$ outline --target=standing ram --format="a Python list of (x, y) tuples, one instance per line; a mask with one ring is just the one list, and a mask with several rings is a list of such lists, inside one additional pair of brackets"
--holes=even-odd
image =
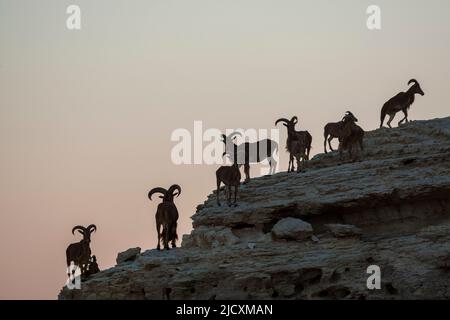
[(233, 141), (236, 136), (242, 137), (241, 132), (233, 132), (227, 136), (222, 133), (222, 141), (225, 146), (225, 150), (223, 155), (227, 154), (233, 159), (233, 163), (240, 165), (244, 165), (245, 183), (250, 181), (250, 163), (259, 163), (267, 159), (270, 166), (269, 174), (275, 173), (277, 162), (275, 156), (275, 154), (278, 149), (278, 143), (269, 139), (265, 139), (255, 142), (245, 142), (238, 145)]
[[(302, 158), (303, 163), (308, 160), (312, 142), (312, 138), (311, 134), (307, 131), (296, 131), (295, 126), (298, 122), (297, 116), (293, 116), (290, 120), (283, 118), (278, 119), (275, 123), (276, 126), (279, 122), (283, 122), (283, 124), (287, 129), (288, 135), (286, 143), (286, 149), (290, 155), (288, 167), (288, 172), (292, 172), (295, 170), (294, 165), (294, 156), (297, 160), (298, 165), (300, 160), (298, 157)], [(299, 168), (296, 169), (299, 170)]]
[(412, 104), (415, 100), (415, 95), (419, 94), (424, 97), (424, 93), (421, 88), (417, 80), (411, 79), (408, 83), (408, 85), (413, 84), (406, 92), (401, 92), (396, 95), (389, 100), (383, 105), (380, 118), (381, 118), (380, 128), (382, 127), (386, 115), (390, 115), (387, 124), (390, 128), (392, 128), (390, 124), (397, 112), (402, 111), (404, 114), (404, 118), (398, 122), (399, 126), (403, 121), (408, 122), (408, 111)]
[[(241, 175), (238, 164), (235, 162), (230, 166), (221, 166), (216, 172), (217, 194), (217, 205), (220, 206), (220, 189), (221, 183), (225, 183), (225, 192), (227, 200), (228, 206), (233, 206), (231, 205), (237, 206), (236, 201), (237, 203), (237, 196), (240, 183)], [(232, 204), (231, 199), (232, 191), (232, 187), (234, 187), (234, 201)]]
[[(163, 201), (158, 205), (156, 214), (155, 216), (158, 240), (157, 250), (160, 250), (160, 243), (162, 242), (165, 249), (169, 250), (169, 241), (172, 245), (172, 249), (176, 247), (176, 240), (178, 239), (177, 230), (177, 221), (179, 217), (178, 211), (174, 203), (174, 196), (178, 197), (181, 193), (181, 187), (175, 183), (167, 190), (161, 187), (157, 187), (150, 190), (147, 197), (151, 200), (151, 198), (154, 193), (161, 193), (162, 195), (158, 197)], [(162, 227), (162, 233), (161, 230), (161, 225)]]
[(344, 121), (342, 120), (338, 122), (331, 122), (326, 124), (324, 128), (324, 152), (327, 153), (327, 142), (328, 140), (328, 144), (331, 151), (334, 151), (333, 146), (332, 148), (331, 142), (334, 138), (338, 138), (340, 143), (342, 135), (343, 137)]
[(66, 250), (66, 255), (67, 263), (68, 269), (72, 262), (81, 269), (81, 276), (86, 276), (87, 268), (90, 262), (91, 256), (90, 241), (91, 243), (91, 233), (97, 230), (96, 225), (92, 224), (87, 227), (79, 226), (81, 225), (75, 226), (72, 230), (72, 235), (77, 230), (83, 237), (81, 241), (74, 243), (70, 244)]
[(342, 158), (343, 150), (348, 150), (350, 159), (353, 159), (353, 148), (355, 145), (359, 146), (361, 152), (364, 150), (363, 147), (364, 130), (359, 126), (355, 124), (359, 120), (349, 111), (347, 111), (343, 119), (343, 126), (342, 131), (340, 137), (339, 152), (341, 160)]

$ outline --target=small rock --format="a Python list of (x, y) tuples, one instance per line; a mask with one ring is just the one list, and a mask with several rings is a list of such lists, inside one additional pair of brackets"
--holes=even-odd
[(312, 226), (308, 223), (300, 219), (293, 218), (289, 218), (291, 217), (282, 219), (276, 223), (272, 229), (272, 235), (275, 239), (298, 240), (303, 240), (311, 237), (313, 231)]
[(123, 252), (120, 252), (117, 257), (116, 259), (116, 263), (118, 264), (131, 261), (134, 261), (140, 253), (141, 252), (141, 248), (139, 247), (135, 247), (137, 248), (131, 248)]
[(252, 242), (250, 242), (247, 244), (248, 248), (253, 250), (255, 248), (256, 244)]
[(330, 230), (332, 234), (336, 237), (340, 238), (341, 237), (345, 237), (360, 236), (362, 233), (361, 229), (360, 229), (353, 225), (341, 224), (326, 224), (325, 227)]
[(319, 238), (317, 236), (313, 235), (312, 234), (311, 239), (312, 241), (316, 243), (320, 242)]

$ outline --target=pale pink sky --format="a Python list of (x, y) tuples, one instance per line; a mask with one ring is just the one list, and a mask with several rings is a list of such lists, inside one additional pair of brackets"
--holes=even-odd
[[(313, 134), (313, 153), (322, 152), (322, 130), (326, 122), (339, 120), (343, 112), (350, 108), (367, 131), (379, 127), (379, 109), (385, 101), (399, 91), (407, 89), (407, 81), (413, 77), (419, 80), (426, 95), (417, 99), (410, 112), (411, 120), (448, 116), (450, 112), (447, 102), (450, 79), (450, 2), (446, 0), (418, 1), (404, 0), (388, 1), (212, 0), (139, 0), (130, 1), (0, 0), (0, 142), (1, 150), (0, 183), (0, 299), (55, 299), (65, 280), (65, 247), (79, 239), (70, 233), (74, 225), (96, 223), (99, 231), (92, 236), (92, 247), (102, 269), (113, 266), (117, 253), (131, 247), (154, 248), (156, 244), (154, 217), (157, 202), (152, 203), (146, 198), (149, 188), (179, 183), (184, 190), (176, 202), (180, 210), (179, 234), (188, 233), (195, 208), (214, 187), (214, 172), (218, 166), (174, 166), (170, 158), (170, 133), (177, 128), (193, 129), (193, 120), (203, 120), (204, 128), (273, 128), (274, 119), (299, 115), (301, 126)], [(82, 31), (68, 31), (65, 26), (66, 6), (75, 3), (82, 8)], [(382, 10), (382, 31), (367, 31), (365, 10), (369, 4), (379, 4)], [(282, 151), (282, 169), (286, 170), (286, 154)], [(283, 130), (280, 143), (284, 146), (285, 134)]]

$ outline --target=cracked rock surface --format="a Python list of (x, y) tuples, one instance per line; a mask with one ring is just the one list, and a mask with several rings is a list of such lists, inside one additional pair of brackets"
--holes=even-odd
[[(301, 174), (284, 172), (254, 179), (240, 188), (237, 207), (216, 207), (214, 191), (192, 217), (194, 228), (190, 235), (183, 235), (182, 247), (167, 251), (148, 250), (128, 261), (92, 276), (82, 284), (82, 290), (69, 290), (65, 287), (59, 294), (59, 299), (450, 299), (450, 117), (425, 121), (415, 121), (393, 129), (384, 128), (366, 133), (363, 152), (357, 161), (341, 160), (336, 152), (316, 155), (307, 165), (307, 170)], [(368, 290), (366, 285), (369, 265), (378, 265), (381, 270), (381, 290)]]

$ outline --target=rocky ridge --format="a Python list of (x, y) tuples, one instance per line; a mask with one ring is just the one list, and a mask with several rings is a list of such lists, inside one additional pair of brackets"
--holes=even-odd
[[(60, 299), (344, 299), (450, 299), (450, 117), (425, 121), (415, 121), (393, 129), (384, 128), (366, 133), (363, 153), (358, 161), (341, 160), (336, 152), (316, 155), (308, 164), (307, 170), (301, 174), (284, 172), (254, 179), (241, 188), (237, 207), (217, 207), (214, 191), (192, 216), (193, 228), (191, 234), (183, 236), (182, 248), (162, 252), (133, 250), (121, 255), (116, 266), (93, 276), (83, 283), (81, 291), (64, 288), (59, 295)], [(367, 289), (367, 267), (375, 264), (381, 268), (381, 290)]]

